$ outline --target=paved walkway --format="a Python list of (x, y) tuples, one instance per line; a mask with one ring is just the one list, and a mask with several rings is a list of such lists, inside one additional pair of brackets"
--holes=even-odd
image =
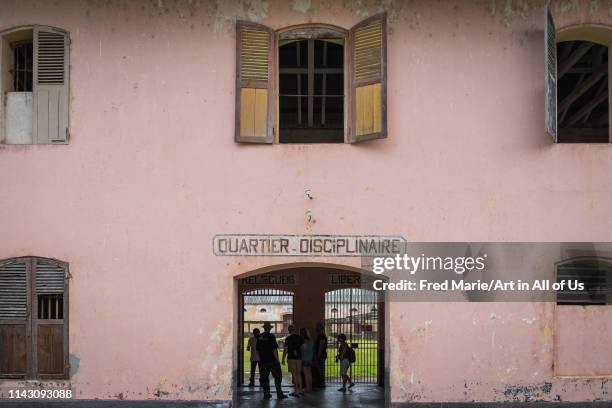
[[(327, 407), (376, 408), (380, 408), (384, 407), (384, 388), (375, 386), (366, 386), (358, 385), (351, 389), (343, 393), (338, 391), (339, 385), (331, 384), (327, 388), (314, 390), (313, 392), (297, 398), (291, 397), (285, 400), (276, 400), (275, 392), (273, 392), (273, 399), (265, 401), (263, 399), (263, 391), (259, 388), (250, 389), (248, 388), (240, 388), (238, 392), (238, 397), (237, 408), (266, 407), (287, 407), (322, 408)], [(283, 387), (287, 394), (293, 390), (289, 387)]]

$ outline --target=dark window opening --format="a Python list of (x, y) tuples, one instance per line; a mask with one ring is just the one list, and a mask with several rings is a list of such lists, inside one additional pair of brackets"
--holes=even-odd
[(13, 62), (13, 68), (11, 72), (13, 79), (13, 88), (14, 92), (32, 92), (33, 88), (33, 43), (30, 41), (24, 41), (12, 44)]
[(566, 41), (557, 44), (558, 102), (557, 108), (558, 116), (558, 142), (571, 143), (609, 143), (608, 68), (608, 47), (587, 41)]
[(305, 40), (283, 40), (279, 49), (279, 143), (344, 143), (344, 47), (341, 39), (328, 39), (324, 40), (309, 39)]
[(59, 320), (63, 319), (63, 295), (59, 294), (52, 295), (38, 295), (38, 319), (48, 319)]
[(557, 282), (565, 281), (564, 289), (557, 291), (557, 304), (562, 305), (607, 305), (612, 299), (612, 292), (608, 282), (612, 281), (612, 269), (605, 264), (596, 262), (597, 261), (578, 261), (562, 265), (557, 268)]

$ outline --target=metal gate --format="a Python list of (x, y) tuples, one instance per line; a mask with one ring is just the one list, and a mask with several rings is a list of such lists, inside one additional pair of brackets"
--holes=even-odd
[[(250, 351), (246, 350), (249, 338), (253, 335), (253, 329), (258, 328), (263, 334), (263, 322), (269, 322), (272, 326), (271, 333), (275, 335), (279, 344), (279, 348), (282, 350), (284, 339), (288, 334), (288, 326), (292, 324), (293, 320), (293, 316), (294, 296), (293, 292), (276, 289), (257, 289), (243, 292), (241, 297), (242, 317), (241, 321), (243, 329), (240, 340), (239, 357), (240, 367), (239, 384), (241, 385), (245, 383), (245, 379), (248, 380), (250, 375)], [(282, 369), (284, 378), (288, 372), (287, 366), (283, 364)], [(255, 377), (258, 385), (259, 369)]]
[(355, 383), (370, 384), (381, 384), (379, 362), (382, 362), (380, 336), (379, 316), (382, 306), (377, 292), (359, 288), (349, 288), (330, 291), (325, 294), (325, 314), (326, 332), (328, 336), (328, 357), (326, 361), (326, 381), (332, 383), (340, 383), (340, 365), (335, 360), (338, 347), (337, 334), (345, 333), (348, 342), (354, 349), (356, 356), (356, 361), (351, 366), (349, 374)]

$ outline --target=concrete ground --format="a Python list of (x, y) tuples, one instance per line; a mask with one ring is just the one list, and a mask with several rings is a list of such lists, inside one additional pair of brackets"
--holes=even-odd
[[(274, 392), (272, 400), (263, 400), (263, 393), (260, 388), (250, 389), (245, 387), (238, 390), (238, 400), (235, 404), (228, 401), (165, 401), (161, 400), (149, 401), (87, 400), (53, 401), (32, 401), (0, 400), (0, 408), (212, 408), (266, 408), (271, 407), (288, 408), (292, 407), (317, 408), (384, 408), (384, 388), (373, 386), (358, 385), (349, 392), (343, 393), (337, 391), (338, 386), (333, 384), (324, 390), (318, 390), (306, 396), (297, 398), (291, 397), (284, 400), (277, 400)], [(529, 402), (514, 401), (510, 402), (484, 403), (449, 403), (441, 402), (392, 404), (390, 408), (612, 408), (612, 402), (577, 402), (573, 403), (565, 402)], [(290, 387), (283, 387), (286, 394), (292, 391)]]
[[(325, 407), (378, 408), (384, 407), (384, 388), (375, 386), (358, 385), (351, 389), (344, 392), (337, 391), (340, 385), (330, 384), (327, 388), (314, 390), (313, 392), (297, 398), (293, 397), (283, 400), (277, 400), (275, 391), (272, 393), (273, 397), (271, 400), (263, 401), (263, 391), (259, 388), (240, 388), (238, 391), (238, 401), (236, 405), (237, 408), (266, 407), (301, 407), (308, 408), (312, 407), (321, 408)], [(282, 387), (287, 395), (292, 391), (292, 387)]]

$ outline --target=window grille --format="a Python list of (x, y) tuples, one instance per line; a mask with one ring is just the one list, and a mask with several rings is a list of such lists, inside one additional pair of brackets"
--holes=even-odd
[(33, 44), (30, 40), (26, 42), (21, 42), (13, 44), (13, 67), (12, 71), (13, 81), (13, 90), (16, 92), (32, 92), (33, 88)]

